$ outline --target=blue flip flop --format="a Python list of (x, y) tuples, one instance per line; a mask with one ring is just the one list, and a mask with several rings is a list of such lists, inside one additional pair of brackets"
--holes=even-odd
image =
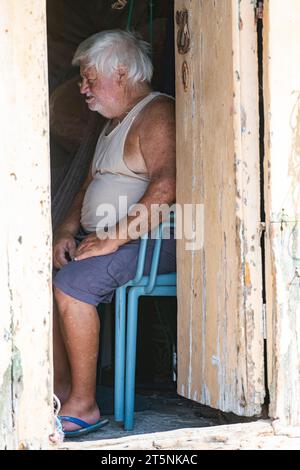
[(76, 437), (84, 435), (98, 430), (108, 424), (109, 420), (107, 419), (102, 419), (97, 422), (98, 423), (92, 424), (88, 423), (78, 418), (70, 416), (57, 416), (62, 425), (63, 420), (64, 421), (70, 422), (75, 424), (81, 427), (80, 429), (77, 429), (73, 431), (63, 431), (65, 437)]

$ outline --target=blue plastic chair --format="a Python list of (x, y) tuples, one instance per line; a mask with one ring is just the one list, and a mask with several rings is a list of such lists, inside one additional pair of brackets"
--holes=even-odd
[[(116, 315), (115, 338), (115, 420), (120, 422), (124, 421), (124, 426), (125, 430), (133, 430), (134, 411), (135, 372), (136, 360), (136, 345), (138, 310), (138, 301), (140, 296), (176, 296), (176, 273), (161, 274), (157, 274), (159, 262), (163, 230), (167, 227), (174, 227), (174, 222), (163, 222), (156, 230), (154, 247), (149, 275), (143, 276), (147, 248), (148, 234), (143, 235), (141, 239), (137, 267), (135, 278), (116, 290)], [(126, 303), (127, 305), (127, 336), (126, 333)], [(126, 356), (125, 353), (125, 336), (126, 338)], [(125, 367), (126, 369), (126, 386), (125, 383)]]

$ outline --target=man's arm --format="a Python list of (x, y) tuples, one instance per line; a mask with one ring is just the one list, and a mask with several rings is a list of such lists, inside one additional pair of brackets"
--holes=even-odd
[[(151, 107), (147, 108), (139, 129), (139, 138), (140, 150), (146, 165), (150, 179), (147, 189), (143, 196), (138, 202), (147, 209), (138, 216), (141, 223), (141, 227), (145, 226), (151, 229), (151, 216), (153, 217), (155, 209), (158, 210), (158, 205), (165, 204), (170, 205), (175, 201), (176, 195), (176, 146), (175, 123), (175, 110), (174, 101), (169, 99), (164, 99), (163, 101), (157, 102), (153, 102)], [(129, 215), (128, 214), (127, 218), (120, 221), (117, 227), (121, 244), (127, 243), (132, 237), (127, 228), (138, 217)]]
[(119, 222), (116, 227), (116, 233), (117, 235), (115, 239), (108, 238), (104, 240), (100, 240), (95, 233), (90, 235), (80, 244), (75, 253), (77, 261), (83, 259), (93, 256), (105, 255), (116, 251), (121, 245), (125, 244), (133, 238), (138, 238), (142, 233), (142, 231), (134, 237), (129, 230), (130, 226), (138, 218), (141, 226), (151, 228), (151, 205), (171, 204), (175, 201), (176, 193), (176, 160), (175, 113), (173, 101), (165, 99), (165, 100), (151, 104), (144, 114), (138, 127), (138, 134), (140, 150), (145, 162), (150, 177), (150, 181), (146, 191), (138, 203), (143, 205), (147, 210), (142, 212), (141, 215), (128, 215)]

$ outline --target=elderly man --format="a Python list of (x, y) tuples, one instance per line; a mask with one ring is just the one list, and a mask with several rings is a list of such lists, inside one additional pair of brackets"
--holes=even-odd
[[(148, 45), (131, 33), (122, 31), (104, 31), (89, 38), (79, 45), (73, 60), (73, 65), (80, 65), (81, 82), (80, 89), (90, 110), (96, 111), (109, 119), (99, 137), (94, 156), (86, 181), (76, 197), (65, 221), (59, 228), (54, 239), (54, 264), (59, 270), (54, 280), (55, 311), (54, 318), (54, 347), (55, 391), (62, 403), (61, 413), (65, 433), (69, 435), (83, 428), (82, 433), (101, 428), (107, 421), (101, 419), (95, 396), (96, 384), (96, 368), (100, 326), (96, 306), (102, 302), (110, 302), (116, 288), (134, 277), (139, 247), (138, 231), (130, 230), (132, 226), (141, 227), (141, 232), (150, 230), (151, 208), (161, 204), (172, 204), (175, 199), (175, 132), (174, 99), (151, 90), (152, 65), (148, 55)], [(175, 271), (175, 240), (163, 240), (159, 271), (161, 273)], [(104, 230), (102, 207), (109, 206), (117, 210), (105, 218)], [(146, 271), (150, 267), (151, 246), (147, 255)], [(145, 210), (135, 211), (142, 204)], [(120, 197), (127, 202), (120, 205)]]

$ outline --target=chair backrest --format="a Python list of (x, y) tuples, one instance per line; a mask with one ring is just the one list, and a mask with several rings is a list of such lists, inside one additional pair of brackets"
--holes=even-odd
[[(172, 220), (162, 222), (159, 226), (156, 227), (152, 233), (152, 236), (155, 240), (151, 263), (150, 272), (148, 277), (149, 279), (146, 287), (145, 288), (145, 293), (150, 293), (155, 285), (156, 281), (161, 249), (161, 244), (163, 237), (164, 232), (166, 228), (175, 228), (175, 219), (170, 219)], [(135, 277), (132, 282), (132, 285), (138, 285), (144, 273), (145, 261), (148, 241), (149, 239), (149, 233), (141, 235), (141, 239), (138, 258), (137, 268)]]

